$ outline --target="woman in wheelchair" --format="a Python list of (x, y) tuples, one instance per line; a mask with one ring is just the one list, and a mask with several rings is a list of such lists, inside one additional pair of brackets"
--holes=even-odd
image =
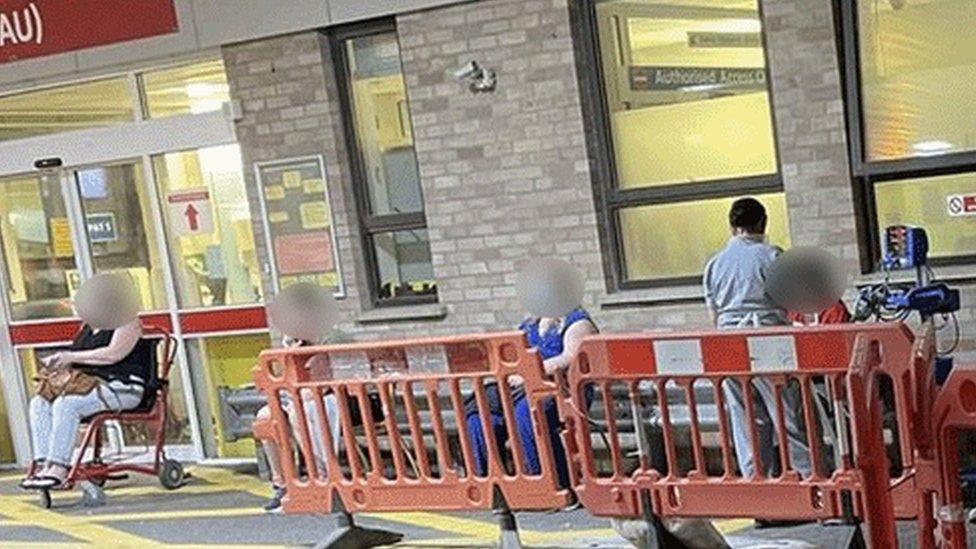
[(140, 344), (143, 332), (137, 316), (138, 307), (130, 284), (124, 279), (108, 274), (94, 276), (80, 288), (75, 300), (75, 309), (84, 325), (68, 349), (48, 356), (38, 377), (38, 394), (31, 400), (29, 413), (33, 452), (35, 463), (31, 475), (22, 481), (21, 486), (28, 489), (47, 489), (59, 487), (67, 477), (78, 427), (85, 418), (104, 411), (123, 411), (137, 408), (142, 401), (153, 363), (152, 346)]

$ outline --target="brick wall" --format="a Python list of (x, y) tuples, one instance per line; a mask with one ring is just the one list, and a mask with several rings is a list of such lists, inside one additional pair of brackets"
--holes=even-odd
[[(257, 199), (250, 166), (256, 161), (319, 153), (325, 157), (347, 293), (342, 330), (358, 339), (501, 329), (513, 325), (522, 314), (514, 293), (514, 279), (522, 263), (535, 254), (567, 257), (587, 275), (586, 305), (606, 330), (706, 327), (707, 317), (695, 286), (607, 295), (567, 0), (485, 0), (399, 16), (397, 22), (440, 301), (447, 313), (443, 319), (359, 322), (368, 305), (348, 165), (328, 43), (320, 33), (308, 32), (227, 47), (223, 50), (233, 95), (241, 104), (243, 117), (237, 124), (252, 201)], [(830, 0), (776, 0), (763, 3), (778, 147), (794, 244), (825, 246), (857, 271), (858, 243), (844, 129), (844, 113)], [(494, 93), (474, 95), (450, 73), (473, 59), (498, 72), (498, 88)], [(965, 333), (964, 351), (973, 349), (972, 333)], [(975, 311), (967, 308), (959, 318), (971, 321)], [(254, 224), (258, 241), (263, 243), (262, 225)]]

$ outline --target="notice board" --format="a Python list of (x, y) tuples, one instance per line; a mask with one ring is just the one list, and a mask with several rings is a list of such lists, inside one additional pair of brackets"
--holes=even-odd
[(254, 163), (254, 168), (260, 194), (269, 253), (272, 260), (272, 272), (277, 291), (296, 282), (311, 282), (332, 290), (338, 298), (344, 296), (344, 286), (339, 262), (333, 212), (330, 201), (323, 160), (320, 155)]

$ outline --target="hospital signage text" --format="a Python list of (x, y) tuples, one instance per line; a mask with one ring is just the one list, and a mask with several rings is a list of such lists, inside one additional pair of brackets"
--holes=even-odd
[(654, 91), (700, 89), (722, 89), (726, 88), (747, 89), (766, 89), (766, 72), (764, 68), (705, 67), (677, 66), (631, 66), (630, 71), (630, 86), (632, 91)]
[(177, 32), (178, 24), (174, 0), (0, 0), (0, 63), (50, 55), (131, 40)]

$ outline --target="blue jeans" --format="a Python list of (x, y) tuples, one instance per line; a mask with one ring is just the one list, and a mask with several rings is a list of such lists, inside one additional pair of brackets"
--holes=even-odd
[(35, 460), (42, 460), (67, 466), (70, 462), (78, 428), (82, 419), (102, 411), (119, 411), (133, 409), (140, 404), (143, 392), (142, 387), (114, 381), (110, 383), (104, 382), (86, 395), (66, 395), (57, 397), (52, 403), (36, 395), (30, 402), (30, 428), (32, 439), (33, 456)]
[[(523, 474), (536, 475), (541, 474), (541, 465), (534, 433), (530, 410), (527, 400), (523, 394), (514, 401), (515, 420), (522, 448), (522, 455), (525, 469)], [(547, 426), (547, 430), (555, 464), (559, 487), (564, 488), (569, 486), (569, 475), (565, 451), (559, 433), (560, 425), (556, 403), (552, 397), (543, 401), (543, 411)], [(483, 430), (480, 415), (471, 413), (466, 419), (467, 426), (474, 456), (476, 473), (481, 476), (486, 475), (488, 470), (488, 449)], [(503, 415), (491, 413), (490, 422), (494, 432), (496, 447), (502, 449), (508, 438)]]

